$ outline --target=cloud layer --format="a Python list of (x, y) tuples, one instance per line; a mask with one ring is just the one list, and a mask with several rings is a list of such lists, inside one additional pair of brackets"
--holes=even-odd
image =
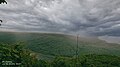
[(3, 19), (4, 23), (2, 23), (0, 30), (4, 30), (23, 31), (33, 31), (48, 32), (52, 32), (69, 33), (76, 34), (76, 33), (88, 35), (98, 36), (102, 36), (106, 35), (111, 36), (120, 36), (120, 0), (7, 0), (8, 2), (7, 6), (6, 4), (0, 5), (0, 19)]

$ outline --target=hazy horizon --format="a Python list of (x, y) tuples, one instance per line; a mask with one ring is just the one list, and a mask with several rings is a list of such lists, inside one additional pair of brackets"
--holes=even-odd
[(18, 32), (16, 31), (23, 32), (44, 32), (70, 34), (74, 35), (78, 34), (81, 36), (90, 36), (97, 37), (103, 40), (105, 40), (109, 42), (113, 42), (118, 43), (120, 42), (120, 2), (119, 0), (5, 0), (9, 3), (7, 4), (1, 4), (0, 7), (0, 19), (4, 20), (3, 21), (2, 25), (0, 27), (0, 31), (13, 31)]

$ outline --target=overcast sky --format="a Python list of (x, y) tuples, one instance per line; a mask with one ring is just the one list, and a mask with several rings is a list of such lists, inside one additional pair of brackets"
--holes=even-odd
[(62, 33), (75, 34), (77, 33), (82, 35), (101, 36), (108, 36), (119, 37), (120, 35), (120, 0), (7, 0), (8, 2), (8, 4), (4, 4), (0, 5), (0, 20), (1, 18), (4, 22), (0, 28), (0, 30), (5, 31), (30, 31), (47, 32), (57, 32)]

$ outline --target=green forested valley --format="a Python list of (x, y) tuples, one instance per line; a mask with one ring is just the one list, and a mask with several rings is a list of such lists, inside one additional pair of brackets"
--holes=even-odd
[[(120, 65), (120, 45), (118, 44), (111, 43), (107, 43), (104, 41), (100, 40), (96, 38), (85, 38), (79, 37), (78, 42), (78, 46), (76, 42), (76, 36), (66, 35), (61, 34), (43, 33), (27, 33), (9, 32), (1, 32), (0, 35), (0, 61), (1, 66), (7, 66), (3, 64), (9, 62), (7, 61), (12, 61), (12, 63), (16, 63), (17, 66), (22, 67), (119, 67)], [(14, 66), (14, 65), (15, 64), (11, 65)], [(77, 45), (78, 47), (76, 47)], [(77, 54), (76, 52), (77, 50)]]

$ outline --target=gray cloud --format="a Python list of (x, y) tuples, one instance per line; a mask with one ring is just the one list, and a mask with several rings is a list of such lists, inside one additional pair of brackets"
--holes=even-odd
[(4, 22), (1, 27), (0, 30), (4, 30), (4, 29), (8, 30), (21, 31), (38, 31), (43, 32), (41, 31), (48, 32), (56, 32), (67, 33), (71, 33), (75, 34), (76, 33), (89, 35), (102, 36), (106, 35), (111, 36), (120, 36), (120, 1), (118, 0), (7, 0), (9, 4), (5, 5), (0, 5), (0, 19), (3, 19)]

